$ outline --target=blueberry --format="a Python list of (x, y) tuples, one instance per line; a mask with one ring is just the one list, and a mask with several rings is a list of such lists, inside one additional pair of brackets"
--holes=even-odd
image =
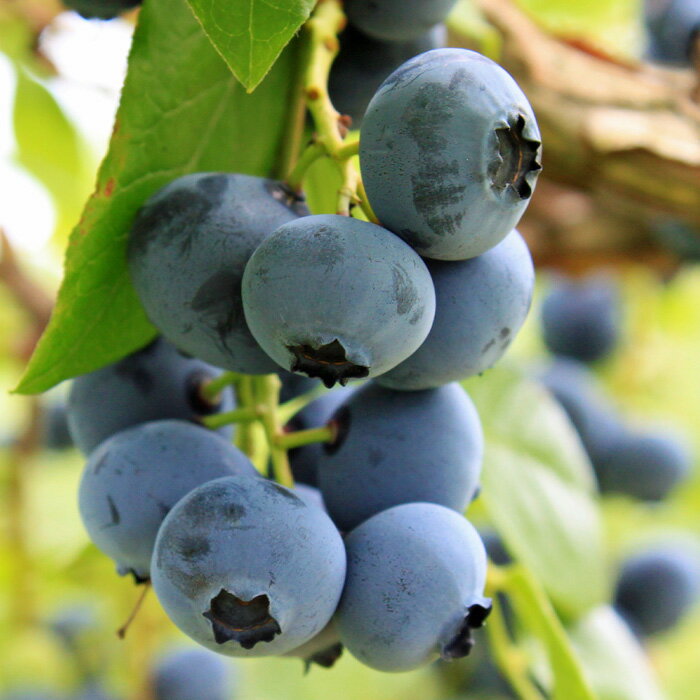
[(608, 453), (627, 431), (614, 409), (600, 392), (589, 369), (583, 364), (575, 360), (566, 358), (558, 358), (539, 376), (542, 382), (564, 409), (576, 430), (593, 467), (597, 472), (599, 467), (608, 457)]
[(339, 380), (343, 384), (349, 379), (376, 375), (388, 370), (410, 355), (426, 337), (434, 316), (435, 294), (428, 270), (419, 256), (397, 237), (379, 226), (346, 216), (321, 215), (301, 218), (282, 226), (259, 246), (248, 262), (243, 277), (243, 305), (249, 328), (261, 346), (282, 368), (320, 378), (329, 387)]
[(631, 432), (623, 432), (609, 446), (603, 458), (599, 459), (594, 465), (599, 486), (601, 492), (625, 494), (644, 501), (660, 501), (667, 497), (672, 490), (689, 475), (691, 464), (691, 456), (683, 442), (674, 435)]
[(696, 553), (678, 544), (651, 547), (632, 556), (623, 563), (614, 594), (614, 603), (618, 611), (636, 633), (642, 636), (653, 635), (674, 627), (696, 601), (700, 592), (700, 560)]
[(72, 700), (116, 700), (113, 695), (109, 694), (100, 682), (92, 680), (83, 685), (80, 689), (77, 694)]
[(483, 437), (477, 412), (463, 388), (455, 383), (435, 389), (412, 392), (399, 392), (370, 383), (356, 391), (332, 417), (339, 433), (336, 442), (326, 446), (318, 461), (319, 486), (329, 513), (340, 530), (349, 530), (376, 513), (393, 506), (413, 501), (434, 502), (461, 512), (468, 505), (478, 485), (483, 451)]
[(700, 231), (692, 228), (683, 222), (678, 220), (669, 219), (657, 222), (652, 230), (652, 234), (656, 241), (667, 250), (677, 256), (683, 261), (694, 262), (700, 261)]
[(52, 401), (45, 406), (42, 418), (42, 432), (41, 443), (46, 449), (59, 451), (72, 447), (73, 443), (68, 424), (68, 417), (66, 404), (62, 402)]
[[(354, 386), (338, 387), (314, 400), (292, 418), (288, 425), (291, 430), (302, 430), (325, 426), (337, 408), (358, 388)], [(319, 442), (289, 450), (289, 461), (295, 481), (314, 486), (318, 484), (317, 466), (323, 447)]]
[(479, 533), (485, 548), (489, 560), (495, 564), (501, 566), (510, 565), (513, 561), (512, 557), (506, 548), (500, 535), (492, 529), (480, 529)]
[(561, 280), (554, 285), (542, 304), (541, 317), (544, 342), (552, 354), (573, 358), (587, 363), (604, 358), (612, 351), (618, 341), (620, 324), (619, 296), (617, 287), (613, 280), (603, 277), (594, 277), (584, 281), (571, 281)]
[(244, 267), (256, 247), (279, 226), (309, 212), (302, 202), (281, 183), (247, 175), (218, 173), (197, 173), (176, 179), (149, 199), (137, 215), (131, 233), (128, 252), (129, 268), (134, 285), (149, 318), (165, 337), (185, 352), (220, 367), (250, 374), (272, 373), (278, 368), (257, 345), (247, 328), (241, 304), (240, 287)]
[(700, 4), (695, 0), (646, 0), (644, 5), (646, 26), (649, 44), (647, 50), (648, 57), (652, 60), (673, 65), (686, 66), (691, 65), (693, 44), (697, 39), (700, 28)]
[(367, 35), (379, 40), (388, 41), (404, 42), (416, 39), (437, 24), (443, 22), (457, 1), (454, 0), (345, 0), (344, 7), (349, 23)]
[(335, 619), (341, 640), (351, 654), (370, 667), (384, 671), (406, 671), (431, 662), (440, 656), (446, 660), (467, 655), (472, 645), (471, 628), (480, 627), (490, 610), (490, 601), (483, 596), (486, 572), (486, 557), (481, 539), (471, 524), (453, 511), (435, 504), (411, 503), (394, 507), (375, 515), (352, 531), (346, 538), (348, 563), (346, 583)]
[(141, 4), (141, 0), (63, 0), (63, 3), (67, 8), (75, 11), (85, 18), (90, 19), (94, 18), (106, 20), (112, 19), (116, 17), (120, 14)]
[[(205, 401), (198, 391), (203, 383), (219, 375), (222, 371), (199, 360), (185, 357), (166, 341), (158, 339), (154, 343), (116, 363), (77, 378), (73, 381), (68, 401), (68, 421), (71, 434), (76, 445), (83, 453), (88, 454), (104, 440), (119, 431), (147, 421), (173, 418), (197, 422), (202, 415), (234, 408), (233, 394), (230, 389), (223, 390), (220, 400)], [(229, 439), (233, 431), (229, 425), (217, 431)]]
[(293, 488), (294, 493), (310, 507), (318, 508), (326, 512), (326, 510), (320, 490), (312, 486), (302, 483), (295, 483), (294, 490)]
[(236, 476), (216, 480), (199, 487), (183, 498), (167, 516), (158, 534), (151, 569), (154, 589), (166, 613), (181, 630), (203, 646), (230, 656), (265, 656), (285, 653), (307, 642), (325, 627), (337, 606), (345, 575), (345, 552), (341, 537), (329, 518), (321, 509), (309, 506), (290, 490), (264, 479)]
[(158, 529), (170, 509), (184, 496), (197, 486), (213, 479), (234, 474), (252, 477), (257, 475), (255, 468), (243, 453), (217, 434), (183, 421), (165, 420), (142, 424), (116, 434), (104, 442), (92, 453), (84, 471), (79, 491), (79, 504), (82, 520), (92, 540), (98, 548), (115, 560), (121, 574), (132, 573), (138, 582), (149, 577), (151, 558)]
[(281, 380), (282, 384), (279, 398), (280, 404), (312, 391), (318, 387), (319, 383), (317, 379), (313, 379), (306, 376), (288, 372), (278, 368), (277, 373)]
[(88, 631), (97, 627), (98, 623), (95, 611), (91, 606), (83, 604), (76, 604), (62, 609), (49, 619), (48, 626), (68, 649), (74, 649), (80, 644), (80, 640)]
[(386, 79), (369, 104), (361, 129), (360, 162), (368, 199), (382, 224), (406, 240), (424, 257), (446, 260), (460, 260), (480, 255), (497, 244), (515, 227), (530, 199), (540, 167), (540, 136), (532, 109), (518, 85), (504, 69), (480, 54), (462, 49), (436, 49), (422, 54), (404, 63)]
[(396, 389), (414, 390), (430, 388), (478, 374), (493, 366), (503, 355), (525, 320), (530, 307), (534, 283), (534, 269), (526, 243), (517, 231), (512, 231), (503, 241), (478, 257), (463, 261), (426, 261), (436, 291), (436, 310), (435, 319), (427, 338), (416, 352), (397, 366), (377, 379), (381, 385)]
[(170, 652), (158, 661), (152, 672), (153, 700), (233, 700), (237, 687), (230, 663), (221, 656), (203, 648), (181, 648)]
[(329, 93), (334, 106), (340, 113), (352, 117), (352, 128), (359, 128), (368, 105), (374, 94), (384, 79), (407, 60), (423, 52), (443, 46), (446, 40), (446, 30), (444, 25), (438, 25), (412, 40), (399, 42), (378, 40), (367, 36), (349, 25), (340, 36), (340, 51), (332, 66), (329, 78)]

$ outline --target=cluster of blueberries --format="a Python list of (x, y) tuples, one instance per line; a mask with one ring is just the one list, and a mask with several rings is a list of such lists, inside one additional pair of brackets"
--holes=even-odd
[(692, 461), (691, 453), (680, 437), (668, 432), (630, 429), (617, 414), (614, 408), (597, 386), (589, 365), (608, 356), (618, 341), (620, 322), (620, 302), (618, 288), (611, 278), (593, 277), (585, 280), (559, 280), (542, 304), (541, 319), (544, 342), (555, 358), (541, 375), (542, 381), (563, 407), (577, 431), (593, 467), (601, 493), (624, 494), (643, 501), (661, 501), (689, 474)]
[[(26, 683), (19, 685), (1, 696), (2, 700), (118, 700), (106, 688), (105, 680), (106, 670), (103, 655), (95, 651), (93, 636), (100, 628), (92, 606), (77, 604), (61, 610), (48, 621), (48, 627), (67, 654), (74, 674), (79, 680), (79, 688), (69, 695), (34, 683)], [(146, 683), (149, 700), (232, 700), (238, 693), (240, 682), (236, 669), (221, 656), (200, 647), (177, 646), (161, 653), (149, 669)]]
[[(69, 399), (69, 425), (76, 445), (89, 456), (79, 491), (80, 512), (92, 541), (139, 582), (150, 580), (166, 613), (185, 634), (209, 649), (232, 656), (293, 655), (330, 666), (344, 646), (365, 664), (383, 671), (401, 671), (469, 653), (472, 629), (481, 626), (491, 607), (483, 593), (487, 557), (477, 531), (461, 514), (477, 492), (484, 443), (477, 411), (458, 381), (487, 369), (500, 358), (523, 323), (530, 304), (535, 273), (526, 245), (514, 227), (527, 205), (539, 170), (540, 139), (531, 106), (512, 78), (495, 63), (472, 51), (439, 48), (410, 59), (385, 80), (366, 109), (360, 140), (360, 163), (368, 198), (382, 225), (340, 215), (310, 215), (298, 194), (282, 183), (239, 174), (197, 173), (173, 181), (150, 198), (136, 216), (129, 239), (128, 264), (134, 286), (148, 316), (163, 337), (120, 362), (74, 380)], [(204, 415), (232, 410), (236, 400), (229, 386), (211, 401), (201, 389), (221, 372), (219, 368), (247, 375), (280, 373), (288, 399), (318, 379), (331, 390), (294, 419), (332, 424), (332, 441), (299, 449), (291, 458), (295, 474), (308, 482), (290, 490), (260, 475), (246, 455), (231, 443), (233, 426), (210, 431), (197, 424)]]

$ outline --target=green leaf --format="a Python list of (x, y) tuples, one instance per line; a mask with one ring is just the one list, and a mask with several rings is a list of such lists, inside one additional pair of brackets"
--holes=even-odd
[(249, 92), (253, 91), (267, 74), (285, 46), (308, 18), (315, 4), (315, 0), (285, 0), (274, 2), (267, 0), (188, 0), (193, 11), (214, 46), (226, 62), (234, 74)]
[(223, 170), (258, 175), (270, 175), (284, 134), (289, 93), (296, 62), (296, 46), (290, 46), (256, 94), (247, 96), (208, 41), (184, 0), (146, 3), (141, 12), (129, 60), (129, 68), (109, 150), (99, 172), (96, 189), (70, 239), (65, 262), (65, 274), (54, 315), (17, 390), (20, 394), (41, 392), (63, 380), (99, 368), (146, 344), (156, 333), (143, 312), (128, 276), (125, 252), (129, 229), (136, 212), (148, 197), (170, 181), (189, 172)]
[(17, 83), (14, 106), (14, 128), (17, 147), (16, 160), (45, 186), (52, 198), (57, 215), (56, 232), (59, 236), (66, 236), (79, 216), (85, 199), (92, 184), (92, 175), (88, 166), (89, 160), (85, 145), (81, 140), (75, 128), (45, 85), (33, 76), (22, 63), (16, 62)]
[(479, 411), (484, 429), (486, 445), (482, 482), (482, 500), (492, 522), (515, 557), (533, 572), (564, 615), (577, 616), (607, 598), (608, 583), (604, 566), (601, 525), (594, 490), (591, 469), (578, 439), (559, 406), (537, 385), (520, 377), (513, 369), (501, 367), (464, 383)]
[(658, 687), (645, 653), (624, 622), (610, 606), (602, 606), (592, 611), (569, 630), (574, 647), (599, 700), (662, 700), (663, 696)]

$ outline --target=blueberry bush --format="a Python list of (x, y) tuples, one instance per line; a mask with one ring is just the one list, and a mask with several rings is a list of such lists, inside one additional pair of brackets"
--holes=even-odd
[[(693, 96), (700, 24), (691, 2), (592, 4), (583, 11), (559, 0), (527, 1), (260, 0), (29, 0), (0, 7), (0, 51), (13, 98), (8, 118), (14, 172), (34, 179), (54, 215), (50, 239), (31, 254), (13, 222), (0, 220), (0, 355), (2, 438), (0, 579), (9, 593), (0, 603), (0, 699), (165, 700), (291, 700), (327, 697), (420, 700), (680, 700), (699, 678), (694, 657), (700, 620), (700, 487), (697, 474), (699, 275), (692, 256), (654, 231), (683, 230), (688, 241), (697, 236), (686, 170), (677, 170), (679, 195), (653, 198), (641, 257), (592, 253), (586, 245), (617, 218), (626, 225), (623, 186), (604, 204), (599, 193), (628, 170), (600, 167), (601, 188), (575, 181), (580, 158), (551, 113), (551, 77), (517, 70), (533, 58), (519, 32), (538, 32), (577, 60), (595, 60), (611, 70), (637, 65)], [(66, 68), (54, 38), (65, 24), (105, 42), (118, 29), (130, 46), (109, 136), (96, 159), (80, 116), (60, 90)], [(693, 168), (691, 139), (685, 154), (657, 149)], [(589, 132), (614, 121), (609, 104)], [(76, 60), (88, 71), (91, 55), (79, 46)]]

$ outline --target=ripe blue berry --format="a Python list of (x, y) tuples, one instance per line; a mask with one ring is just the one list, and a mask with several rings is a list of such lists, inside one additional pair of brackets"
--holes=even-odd
[(697, 553), (679, 545), (653, 547), (638, 553), (624, 562), (616, 585), (614, 603), (618, 611), (626, 620), (637, 634), (644, 636), (660, 633), (674, 627), (697, 600), (700, 593), (700, 560)]
[(455, 4), (456, 0), (370, 0), (345, 0), (344, 7), (349, 23), (367, 35), (382, 41), (406, 42), (417, 38), (445, 19)]
[(241, 304), (240, 289), (243, 270), (250, 256), (262, 240), (282, 224), (308, 213), (303, 203), (280, 183), (248, 175), (217, 173), (197, 173), (178, 178), (150, 198), (138, 214), (131, 232), (128, 254), (131, 277), (148, 317), (166, 338), (183, 351), (219, 367), (251, 374), (269, 373), (278, 369), (257, 345), (247, 328)]
[(207, 483), (188, 494), (168, 514), (158, 534), (151, 569), (154, 589), (166, 613), (182, 631), (207, 648), (232, 656), (265, 656), (285, 653), (307, 642), (325, 627), (337, 606), (345, 575), (345, 552), (341, 537), (329, 518), (321, 509), (308, 506), (290, 490), (268, 480), (248, 477), (228, 477)]
[(438, 657), (449, 659), (465, 656), (472, 647), (471, 628), (480, 627), (490, 610), (490, 601), (483, 596), (486, 572), (486, 557), (481, 539), (471, 524), (453, 511), (435, 504), (409, 503), (383, 511), (361, 524), (347, 536), (348, 567), (346, 582), (335, 620), (342, 642), (355, 657), (372, 668), (385, 671), (406, 671), (434, 661)]
[(416, 352), (393, 369), (377, 378), (379, 384), (395, 389), (414, 390), (432, 388), (480, 373), (493, 366), (503, 355), (525, 320), (530, 307), (534, 283), (534, 269), (526, 243), (517, 231), (512, 231), (503, 241), (478, 257), (463, 261), (426, 261), (436, 291), (436, 310), (435, 319), (427, 338)]
[(170, 509), (184, 496), (196, 487), (210, 480), (229, 475), (257, 476), (256, 470), (244, 454), (216, 433), (183, 421), (168, 420), (145, 423), (116, 434), (104, 442), (92, 453), (84, 471), (79, 491), (79, 506), (84, 525), (96, 546), (116, 561), (120, 574), (131, 572), (138, 581), (149, 578), (151, 558), (158, 529)]
[(52, 450), (63, 450), (72, 447), (73, 443), (68, 424), (68, 413), (66, 403), (53, 401), (45, 406), (42, 418), (42, 445), (46, 448)]
[(647, 52), (650, 59), (663, 63), (682, 66), (691, 66), (693, 47), (693, 42), (697, 40), (700, 29), (700, 4), (695, 0), (647, 0), (644, 4), (645, 20), (649, 43)]
[[(336, 387), (310, 403), (290, 420), (289, 427), (293, 430), (302, 430), (320, 427), (326, 425), (337, 408), (356, 390), (356, 386)], [(288, 454), (291, 468), (295, 482), (300, 482), (314, 486), (318, 484), (317, 469), (318, 460), (322, 453), (323, 447), (321, 443), (314, 443), (290, 450)]]
[(152, 683), (154, 700), (233, 700), (237, 689), (230, 663), (221, 656), (203, 648), (182, 648), (170, 652), (158, 661), (152, 673)]
[(541, 313), (543, 336), (546, 346), (553, 354), (572, 358), (585, 362), (591, 362), (603, 358), (610, 353), (618, 340), (620, 323), (619, 298), (617, 287), (610, 279), (596, 277), (583, 281), (558, 281), (543, 302)]
[(412, 392), (399, 392), (370, 383), (356, 391), (332, 417), (339, 435), (334, 444), (326, 445), (318, 461), (319, 486), (329, 513), (340, 530), (349, 530), (376, 513), (396, 505), (416, 501), (437, 503), (460, 512), (469, 504), (478, 486), (483, 450), (483, 437), (477, 412), (465, 391), (455, 383), (435, 389)]
[(283, 368), (320, 378), (329, 387), (339, 380), (343, 385), (348, 379), (371, 376), (387, 371), (411, 354), (426, 337), (434, 318), (435, 294), (428, 270), (419, 256), (397, 237), (379, 226), (346, 216), (321, 215), (300, 218), (282, 226), (259, 246), (248, 262), (243, 277), (243, 305), (249, 328), (262, 348)]
[(576, 430), (595, 471), (606, 458), (611, 448), (619, 441), (626, 431), (616, 412), (597, 388), (590, 370), (583, 364), (570, 358), (558, 358), (540, 375), (540, 380), (564, 409)]
[(385, 80), (370, 103), (361, 128), (360, 157), (363, 178), (369, 201), (382, 224), (400, 236), (425, 257), (446, 260), (460, 260), (480, 255), (498, 243), (516, 226), (530, 199), (540, 167), (540, 136), (532, 109), (518, 85), (504, 69), (478, 53), (461, 49), (437, 49), (408, 60)]
[(334, 106), (340, 113), (351, 117), (353, 129), (359, 128), (368, 105), (373, 96), (385, 78), (407, 60), (423, 52), (444, 46), (446, 39), (446, 30), (444, 25), (439, 25), (409, 41), (383, 41), (371, 38), (349, 25), (340, 36), (340, 51), (332, 66), (329, 78), (329, 94)]
[[(201, 416), (215, 412), (231, 410), (234, 406), (233, 395), (229, 388), (223, 391), (220, 399), (210, 401), (203, 398), (199, 390), (203, 383), (218, 376), (222, 371), (199, 360), (185, 357), (166, 341), (159, 339), (153, 343), (114, 364), (74, 379), (68, 399), (68, 419), (70, 431), (76, 445), (84, 454), (88, 454), (104, 440), (120, 430), (149, 421), (172, 418), (197, 422)], [(233, 433), (229, 425), (217, 431), (228, 438)]]
[(277, 373), (280, 378), (282, 383), (280, 391), (279, 402), (283, 403), (304, 394), (314, 390), (319, 386), (318, 380), (307, 377), (303, 375), (296, 374), (277, 368)]
[(594, 466), (600, 490), (604, 493), (620, 493), (645, 501), (660, 501), (667, 497), (672, 490), (687, 477), (691, 467), (691, 457), (685, 445), (675, 436), (662, 434), (631, 432), (626, 431), (619, 434), (618, 438), (610, 444), (604, 456), (596, 462)]

